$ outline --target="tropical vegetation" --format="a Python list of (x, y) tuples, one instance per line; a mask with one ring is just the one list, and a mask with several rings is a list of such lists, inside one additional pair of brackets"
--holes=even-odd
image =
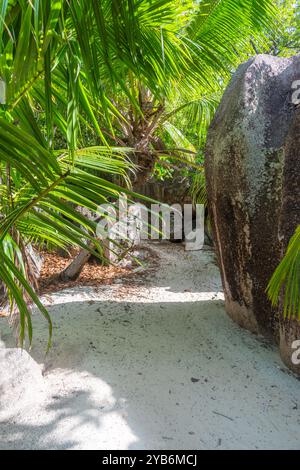
[[(0, 183), (0, 273), (3, 304), (19, 322), (19, 343), (23, 345), (27, 331), (29, 344), (32, 340), (31, 303), (35, 304), (47, 320), (51, 339), (51, 318), (36, 294), (38, 278), (32, 249), (45, 246), (49, 249), (78, 246), (103, 259), (103, 247), (95, 235), (95, 222), (76, 209), (82, 206), (96, 213), (99, 204), (116, 200), (121, 191), (135, 198), (148, 178), (158, 173), (162, 178), (172, 176), (173, 165), (180, 162), (193, 180), (193, 194), (195, 198), (205, 198), (202, 165), (206, 131), (224, 89), (237, 65), (255, 53), (264, 52), (291, 56), (299, 44), (299, 30), (297, 26), (297, 4), (293, 1), (251, 0), (0, 0)], [(299, 235), (292, 243), (299, 243)], [(287, 256), (293, 257), (292, 248)]]

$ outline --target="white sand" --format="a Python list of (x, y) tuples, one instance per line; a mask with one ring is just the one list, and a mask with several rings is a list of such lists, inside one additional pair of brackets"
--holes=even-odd
[[(0, 449), (7, 449), (230, 449), (300, 449), (300, 382), (281, 365), (277, 350), (265, 341), (242, 330), (229, 319), (224, 311), (219, 274), (210, 251), (186, 253), (180, 245), (158, 244), (153, 247), (161, 259), (156, 269), (148, 272), (148, 277), (140, 279), (137, 272), (135, 285), (117, 284), (112, 286), (66, 290), (51, 296), (49, 308), (54, 322), (53, 348), (45, 360), (44, 353), (47, 333), (45, 323), (39, 315), (34, 316), (34, 345), (30, 355), (40, 364), (43, 374), (39, 380), (24, 375), (25, 384), (32, 390), (31, 399), (22, 400), (16, 389), (6, 390), (7, 402), (13, 403), (14, 396), (18, 396), (18, 406), (2, 404), (0, 411)], [(1, 339), (0, 347), (13, 347), (13, 340), (5, 320), (0, 320)]]

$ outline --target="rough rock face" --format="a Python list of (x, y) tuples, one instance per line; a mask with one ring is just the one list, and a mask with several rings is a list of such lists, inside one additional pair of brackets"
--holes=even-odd
[(0, 420), (2, 414), (8, 412), (15, 413), (36, 402), (37, 398), (43, 390), (44, 386), (43, 379), (40, 366), (36, 363), (26, 351), (18, 348), (0, 348)]
[[(283, 173), (283, 186), (282, 209), (280, 224), (280, 230), (279, 234), (282, 245), (282, 254), (285, 253), (290, 239), (293, 235), (297, 226), (300, 224), (300, 108), (298, 108), (295, 114), (287, 139), (285, 149), (285, 161)], [(296, 320), (285, 320), (281, 315), (280, 322), (280, 350), (282, 359), (291, 369), (300, 374), (300, 364), (293, 363), (292, 356), (294, 351), (293, 342), (300, 339), (300, 322)]]
[[(292, 87), (293, 82), (300, 79), (300, 56), (289, 59), (259, 55), (239, 67), (224, 95), (209, 132), (206, 156), (206, 176), (213, 230), (222, 276), (227, 312), (237, 323), (253, 332), (259, 332), (271, 337), (278, 334), (278, 322), (265, 293), (266, 286), (281, 257), (282, 251), (279, 234), (279, 227), (286, 238), (293, 228), (284, 228), (289, 217), (290, 205), (283, 201), (283, 194), (289, 184), (290, 174), (300, 172), (300, 160), (299, 153), (286, 151), (291, 135), (297, 107), (291, 100), (295, 91)], [(294, 203), (299, 206), (299, 192)], [(294, 226), (296, 221), (288, 225)]]

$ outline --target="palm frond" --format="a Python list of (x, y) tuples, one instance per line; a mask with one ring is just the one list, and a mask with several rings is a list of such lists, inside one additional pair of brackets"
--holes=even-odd
[(283, 311), (284, 317), (291, 318), (300, 318), (300, 226), (298, 226), (295, 233), (291, 239), (286, 253), (283, 259), (277, 268), (272, 277), (267, 288), (267, 292), (273, 306), (278, 306), (282, 294), (283, 296)]

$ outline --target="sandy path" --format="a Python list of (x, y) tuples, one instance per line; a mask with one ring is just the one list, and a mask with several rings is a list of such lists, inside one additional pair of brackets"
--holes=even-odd
[[(219, 275), (210, 251), (186, 253), (180, 245), (153, 244), (154, 249), (160, 259), (156, 268), (134, 285), (118, 284), (97, 288), (72, 289), (52, 295), (50, 310), (54, 323), (54, 345), (46, 360), (43, 355), (46, 335), (45, 322), (38, 316), (34, 316), (35, 340), (31, 354), (45, 371), (39, 387), (31, 383), (32, 394), (21, 406), (0, 410), (0, 448), (71, 449), (257, 449), (271, 448), (300, 449), (300, 382), (282, 366), (276, 350), (262, 339), (247, 333), (231, 322), (224, 310)], [(1, 346), (12, 347), (12, 338), (4, 320), (0, 320)]]

